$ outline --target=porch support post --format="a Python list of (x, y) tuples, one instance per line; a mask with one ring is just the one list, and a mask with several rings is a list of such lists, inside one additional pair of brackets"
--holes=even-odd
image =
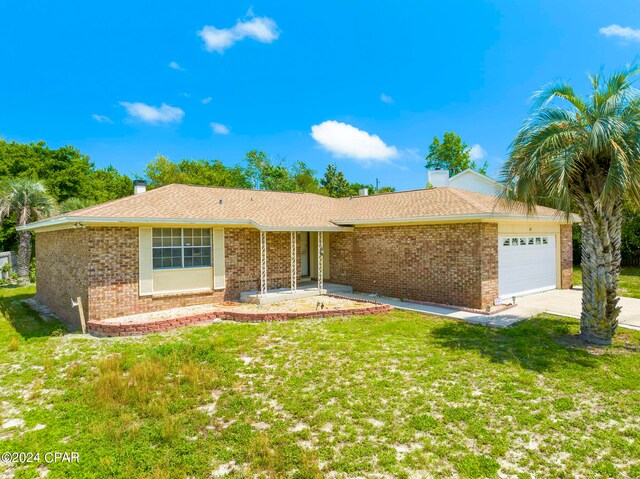
[(267, 294), (267, 250), (266, 231), (260, 231), (260, 295), (263, 296)]
[(290, 263), (291, 279), (291, 292), (293, 293), (297, 291), (297, 232), (292, 231), (290, 235), (290, 257), (291, 265)]
[(323, 247), (323, 232), (319, 230), (317, 235), (318, 239), (318, 264), (317, 268), (318, 272), (318, 293), (322, 295), (323, 285), (323, 258), (324, 254)]

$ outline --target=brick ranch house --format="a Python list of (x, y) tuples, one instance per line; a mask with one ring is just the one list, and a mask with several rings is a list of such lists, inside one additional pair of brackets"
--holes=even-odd
[(174, 184), (148, 191), (138, 185), (134, 195), (26, 225), (36, 236), (37, 299), (68, 323), (79, 325), (79, 310), (72, 308), (71, 299), (81, 296), (87, 320), (99, 320), (133, 314), (235, 299), (244, 291), (255, 290), (263, 294), (274, 288), (292, 288), (308, 279), (351, 286), (356, 291), (484, 310), (501, 299), (556, 288), (570, 288), (572, 279), (572, 225), (553, 209), (538, 207), (532, 216), (502, 205), (495, 196), (446, 186), (410, 191), (339, 199), (311, 194), (205, 187)]

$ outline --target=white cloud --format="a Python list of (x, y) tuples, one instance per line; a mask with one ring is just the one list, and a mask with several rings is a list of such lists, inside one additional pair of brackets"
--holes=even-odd
[(486, 157), (487, 153), (486, 150), (484, 150), (480, 144), (475, 144), (470, 148), (470, 152), (469, 150), (471, 160), (480, 160)]
[(113, 123), (113, 121), (108, 116), (97, 114), (93, 114), (92, 117), (94, 120), (100, 123)]
[(230, 133), (230, 131), (229, 127), (225, 125), (220, 123), (212, 122), (210, 125), (214, 133), (217, 134), (226, 135)]
[(386, 93), (381, 93), (380, 96), (380, 100), (385, 103), (389, 104), (393, 104), (394, 102), (393, 98), (391, 96), (384, 94)]
[(623, 27), (617, 24), (613, 24), (608, 26), (600, 28), (599, 33), (608, 37), (618, 37), (626, 40), (640, 42), (640, 29), (635, 29), (628, 27)]
[(154, 124), (161, 123), (165, 123), (180, 122), (184, 116), (184, 111), (180, 108), (171, 106), (163, 103), (158, 107), (151, 106), (144, 103), (138, 102), (131, 103), (129, 102), (120, 102), (120, 105), (124, 107), (131, 118), (142, 122)]
[(216, 51), (221, 54), (226, 49), (232, 46), (237, 41), (230, 29), (218, 29), (212, 26), (206, 26), (197, 33), (205, 43), (205, 47), (207, 51)]
[(238, 20), (235, 26), (221, 29), (208, 25), (204, 26), (198, 33), (204, 42), (206, 50), (210, 52), (214, 51), (221, 53), (232, 46), (237, 42), (246, 38), (250, 38), (263, 43), (271, 43), (279, 38), (280, 32), (276, 23), (273, 19), (266, 17), (254, 17), (251, 9), (248, 13), (249, 18), (244, 20)]
[(205, 98), (204, 98), (200, 101), (205, 105), (210, 103), (211, 102), (213, 98), (210, 96)]
[(176, 62), (175, 61), (171, 61), (168, 65), (170, 68), (175, 70), (182, 71), (186, 71), (186, 69), (184, 68)]
[(274, 41), (279, 37), (280, 33), (274, 20), (267, 17), (256, 17), (244, 22), (239, 22), (233, 28), (235, 35), (241, 39), (245, 37), (248, 37), (263, 43), (270, 43)]
[(339, 157), (348, 157), (364, 163), (377, 162), (387, 162), (391, 159), (399, 155), (397, 148), (393, 146), (389, 146), (384, 143), (379, 136), (370, 134), (351, 125), (344, 123), (331, 120), (311, 127), (311, 134), (312, 138), (328, 151)]

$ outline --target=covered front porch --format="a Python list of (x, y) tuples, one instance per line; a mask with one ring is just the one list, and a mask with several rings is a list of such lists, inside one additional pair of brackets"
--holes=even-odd
[(240, 301), (245, 303), (260, 304), (262, 305), (273, 304), (284, 301), (328, 294), (346, 294), (354, 292), (351, 286), (329, 283), (324, 283), (322, 290), (319, 290), (316, 281), (307, 281), (299, 282), (295, 291), (289, 288), (280, 288), (269, 290), (263, 295), (258, 291), (249, 291), (241, 293), (240, 297)]
[[(328, 255), (330, 237), (327, 231), (288, 231), (288, 245), (282, 241), (282, 231), (267, 231), (261, 230), (259, 234), (260, 269), (259, 289), (240, 292), (240, 301), (255, 304), (272, 304), (289, 300), (327, 294), (349, 293), (353, 290), (350, 286), (328, 283), (324, 280), (330, 278)], [(285, 287), (269, 288), (270, 254), (279, 256), (279, 262), (282, 263), (282, 250), (286, 246), (290, 265), (289, 285)], [(269, 244), (270, 238), (278, 234), (278, 248), (276, 254)]]

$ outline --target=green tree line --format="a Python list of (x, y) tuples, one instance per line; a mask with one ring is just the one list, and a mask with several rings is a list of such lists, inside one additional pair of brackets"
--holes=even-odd
[[(161, 155), (151, 160), (141, 172), (130, 177), (111, 166), (97, 168), (90, 158), (71, 145), (56, 149), (50, 148), (43, 142), (25, 144), (0, 140), (0, 182), (11, 179), (22, 178), (43, 181), (50, 195), (58, 202), (58, 212), (65, 212), (130, 195), (133, 191), (133, 178), (147, 179), (150, 189), (173, 183), (242, 188), (257, 188), (281, 191), (307, 192), (336, 197), (357, 196), (361, 188), (368, 188), (371, 194), (395, 191), (388, 185), (377, 189), (371, 184), (349, 182), (335, 164), (329, 164), (322, 176), (301, 161), (292, 163), (271, 158), (264, 151), (250, 150), (238, 165), (227, 166), (218, 160), (200, 159), (185, 159), (175, 162)], [(469, 159), (468, 148), (457, 135), (449, 132), (440, 140), (435, 137), (426, 159), (427, 168), (437, 167), (458, 173), (466, 168), (476, 166)], [(629, 200), (624, 206), (622, 230), (622, 256), (627, 259), (640, 256), (640, 210)], [(16, 220), (15, 215), (7, 215), (0, 224), (0, 251), (17, 249)], [(574, 236), (574, 252), (578, 263), (580, 256), (580, 229), (576, 226)], [(480, 170), (485, 172), (486, 164)]]
[[(385, 186), (376, 190), (372, 184), (350, 183), (334, 164), (328, 165), (323, 177), (300, 160), (292, 163), (282, 159), (274, 159), (261, 150), (250, 150), (238, 165), (227, 166), (219, 160), (199, 159), (185, 159), (175, 162), (161, 155), (151, 160), (141, 172), (132, 177), (120, 172), (114, 167), (97, 168), (90, 158), (71, 145), (55, 149), (48, 147), (45, 142), (29, 143), (8, 142), (0, 139), (0, 182), (17, 179), (37, 180), (44, 184), (48, 193), (57, 202), (56, 211), (66, 212), (133, 194), (133, 179), (146, 179), (151, 189), (173, 183), (240, 188), (258, 188), (263, 190), (306, 192), (336, 197), (346, 197), (358, 194), (360, 188), (368, 188), (371, 194), (394, 191), (393, 187)], [(17, 219), (13, 212), (5, 216), (0, 225), (0, 251), (16, 250), (18, 243), (15, 226)]]

